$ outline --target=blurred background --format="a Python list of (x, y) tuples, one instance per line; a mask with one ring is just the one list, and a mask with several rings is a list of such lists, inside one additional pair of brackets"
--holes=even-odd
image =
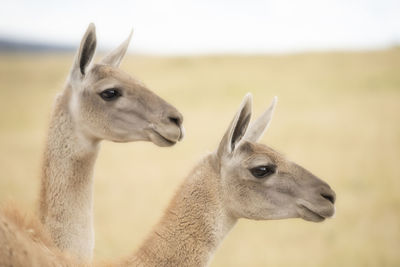
[(95, 260), (113, 259), (128, 254), (136, 248), (157, 221), (177, 188), (194, 165), (209, 151), (214, 151), (246, 91), (254, 94), (254, 112), (256, 116), (266, 108), (275, 94), (280, 98), (272, 124), (262, 141), (285, 154), (288, 158), (302, 165), (329, 183), (338, 194), (336, 218), (317, 224), (296, 219), (276, 221), (256, 221), (241, 220), (218, 249), (211, 266), (400, 266), (400, 1), (287, 1), (236, 0), (170, 1), (52, 1), (2, 0), (0, 12), (0, 169), (0, 204), (12, 201), (23, 210), (33, 213), (37, 206), (40, 164), (50, 111), (56, 93), (62, 89), (76, 49), (89, 22), (96, 23), (100, 54), (114, 47), (124, 40), (133, 26), (134, 34), (129, 53), (121, 67), (141, 80), (185, 115), (186, 136), (184, 141), (171, 148), (160, 148), (150, 143), (119, 144), (103, 142), (95, 170), (95, 221), (96, 239)]

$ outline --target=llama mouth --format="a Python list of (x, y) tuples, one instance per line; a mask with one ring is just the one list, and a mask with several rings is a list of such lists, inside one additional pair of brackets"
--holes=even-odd
[(171, 140), (165, 137), (161, 134), (155, 130), (153, 129), (150, 134), (150, 137), (151, 141), (157, 145), (163, 147), (176, 145), (177, 141)]
[(183, 125), (181, 125), (179, 126), (180, 134), (178, 141), (182, 141), (185, 135), (185, 129)]
[(322, 215), (309, 208), (302, 204), (299, 205), (300, 211), (299, 209), (300, 217), (303, 218), (305, 220), (315, 222), (321, 222), (325, 220), (327, 218)]

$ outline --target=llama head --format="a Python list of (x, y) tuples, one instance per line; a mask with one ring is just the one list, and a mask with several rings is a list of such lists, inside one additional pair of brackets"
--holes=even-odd
[(117, 48), (106, 56), (98, 63), (92, 63), (96, 47), (96, 39), (95, 26), (90, 24), (82, 40), (74, 61), (68, 82), (68, 86), (71, 91), (71, 96), (69, 106), (74, 119), (84, 134), (92, 138), (99, 140), (103, 139), (117, 142), (144, 141), (150, 141), (159, 146), (171, 146), (183, 138), (182, 116), (177, 109), (158, 96), (136, 79), (119, 69), (119, 65), (127, 50), (132, 34)]
[(236, 218), (246, 218), (258, 220), (293, 218), (301, 217), (306, 220), (318, 222), (332, 216), (334, 212), (335, 193), (326, 183), (295, 163), (288, 160), (282, 155), (268, 146), (257, 143), (269, 124), (277, 101), (276, 96), (268, 109), (249, 127), (251, 114), (252, 98), (249, 93), (244, 99), (238, 111), (225, 134), (219, 146), (217, 153), (220, 169), (222, 196), (227, 212)]

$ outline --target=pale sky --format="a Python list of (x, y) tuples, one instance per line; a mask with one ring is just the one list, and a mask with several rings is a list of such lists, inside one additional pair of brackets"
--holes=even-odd
[(245, 53), (291, 53), (300, 51), (378, 49), (400, 44), (400, 0), (249, 0), (114, 0), (110, 1), (96, 0), (66, 0), (62, 1), (52, 0), (1, 0), (0, 13), (0, 37), (9, 37), (77, 46), (89, 22), (95, 22), (97, 30), (98, 44), (104, 48), (114, 47), (126, 38), (132, 27), (135, 31), (129, 51), (139, 53), (172, 54)]

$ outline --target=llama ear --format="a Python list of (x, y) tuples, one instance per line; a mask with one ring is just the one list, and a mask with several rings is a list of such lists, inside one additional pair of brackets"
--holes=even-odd
[(130, 34), (126, 40), (118, 47), (112, 51), (101, 60), (102, 65), (103, 64), (110, 65), (115, 67), (119, 67), (120, 64), (127, 51), (133, 32), (133, 30), (131, 30)]
[(90, 23), (81, 41), (81, 43), (77, 54), (75, 58), (74, 66), (73, 67), (73, 72), (75, 73), (79, 73), (83, 75), (85, 75), (87, 68), (90, 63), (92, 59), (96, 49), (96, 45), (97, 41), (96, 40), (95, 25), (92, 23)]
[(271, 121), (273, 114), (275, 108), (277, 103), (277, 97), (275, 96), (267, 110), (255, 121), (253, 122), (246, 133), (245, 137), (243, 138), (245, 139), (252, 142), (256, 142), (262, 137), (269, 125)]
[(230, 154), (234, 151), (238, 144), (242, 139), (245, 134), (251, 117), (252, 101), (252, 96), (249, 92), (244, 98), (235, 116), (225, 134), (218, 148), (218, 152), (219, 158), (226, 154)]

